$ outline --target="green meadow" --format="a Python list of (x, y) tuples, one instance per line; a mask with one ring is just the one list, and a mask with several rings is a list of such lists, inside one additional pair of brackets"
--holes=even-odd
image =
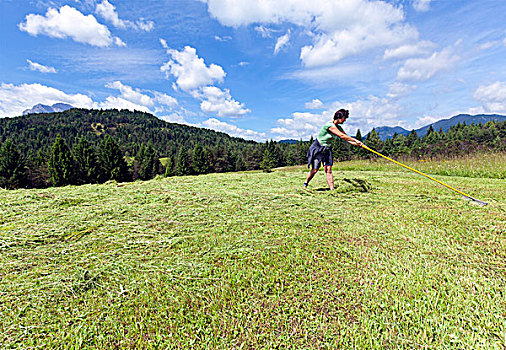
[(341, 349), (505, 349), (506, 343), (506, 156), (501, 154), (446, 160), (425, 160), (408, 164), (490, 205), (482, 207), (473, 204), (454, 192), (426, 178), (381, 160), (336, 163), (334, 170), (336, 191), (328, 191), (323, 172), (317, 174), (306, 191), (301, 187), (307, 172), (306, 166), (277, 169), (271, 172), (247, 172), (164, 178), (141, 182), (75, 186), (34, 190), (0, 191), (0, 347), (8, 349)]

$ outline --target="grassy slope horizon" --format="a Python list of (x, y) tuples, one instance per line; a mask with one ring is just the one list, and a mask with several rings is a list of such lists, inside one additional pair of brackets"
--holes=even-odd
[[(431, 170), (439, 179), (472, 196), (490, 203), (486, 208), (473, 205), (459, 195), (419, 175), (395, 169), (383, 162), (346, 162), (335, 164), (336, 191), (327, 191), (323, 173), (317, 174), (308, 192), (300, 188), (308, 169), (301, 167), (278, 169), (271, 173), (248, 172), (165, 178), (133, 183), (73, 186), (35, 190), (0, 191), (0, 319), (0, 344), (6, 348), (372, 348), (437, 348), (502, 349), (506, 344), (505, 260), (506, 190), (504, 176), (506, 164), (505, 154), (471, 159), (421, 164), (419, 170)], [(362, 179), (371, 186), (367, 192), (345, 180)]]

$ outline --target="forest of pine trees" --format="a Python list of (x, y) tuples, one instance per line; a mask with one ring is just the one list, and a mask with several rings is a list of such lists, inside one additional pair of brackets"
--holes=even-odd
[[(0, 187), (7, 189), (102, 183), (111, 180), (119, 181), (148, 180), (160, 175), (168, 177), (211, 173), (262, 169), (266, 171), (277, 167), (305, 164), (307, 151), (311, 142), (281, 143), (270, 140), (264, 143), (247, 141), (214, 131), (167, 123), (153, 116), (141, 112), (89, 110), (75, 109), (60, 113), (27, 116), (0, 121)], [(414, 130), (406, 136), (397, 134), (383, 142), (374, 128), (367, 136), (366, 145), (386, 155), (394, 157), (448, 157), (483, 151), (506, 151), (506, 122), (489, 122), (484, 124), (460, 124), (453, 126), (446, 132), (429, 128), (426, 135), (417, 135)], [(332, 141), (334, 158), (339, 161), (367, 158), (375, 156), (362, 149), (337, 139)], [(361, 140), (362, 136), (359, 129), (354, 137)]]

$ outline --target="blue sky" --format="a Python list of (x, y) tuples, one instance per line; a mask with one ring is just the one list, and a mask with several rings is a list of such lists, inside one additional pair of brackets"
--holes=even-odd
[(60, 102), (87, 108), (123, 108), (147, 111), (165, 120), (223, 131), (231, 135), (261, 141), (268, 139), (310, 139), (338, 108), (349, 108), (351, 116), (343, 127), (352, 136), (359, 127), (363, 134), (378, 126), (401, 126), (410, 130), (459, 113), (506, 113), (506, 0), (461, 1), (443, 0), (368, 1), (364, 0), (60, 0), (0, 0), (0, 117), (14, 117), (38, 103), (51, 105)]

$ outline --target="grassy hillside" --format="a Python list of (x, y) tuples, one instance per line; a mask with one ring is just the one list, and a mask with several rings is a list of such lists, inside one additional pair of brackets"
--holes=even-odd
[[(249, 172), (166, 178), (140, 182), (31, 190), (0, 191), (0, 343), (2, 348), (203, 348), (299, 348), (502, 349), (506, 344), (506, 239), (506, 187), (503, 179), (488, 178), (486, 171), (475, 171), (473, 177), (438, 176), (440, 180), (491, 204), (485, 207), (472, 205), (457, 194), (418, 175), (381, 167), (377, 161), (371, 171), (362, 171), (364, 163), (337, 164), (335, 174), (337, 191), (327, 191), (323, 173), (317, 174), (309, 192), (301, 188), (307, 169), (300, 167), (278, 169), (271, 173)], [(506, 169), (506, 162), (488, 162), (488, 169)], [(366, 180), (366, 187), (356, 186), (344, 179)], [(440, 163), (439, 170), (452, 166)]]
[[(467, 177), (476, 177), (500, 179), (506, 179), (506, 153), (492, 153), (474, 154), (452, 158), (439, 159), (425, 159), (413, 160), (412, 158), (400, 159), (402, 163), (423, 172), (437, 175)], [(373, 160), (360, 160), (340, 163), (339, 169), (346, 170), (388, 171), (399, 172), (406, 172), (406, 169), (384, 159), (378, 157)]]

